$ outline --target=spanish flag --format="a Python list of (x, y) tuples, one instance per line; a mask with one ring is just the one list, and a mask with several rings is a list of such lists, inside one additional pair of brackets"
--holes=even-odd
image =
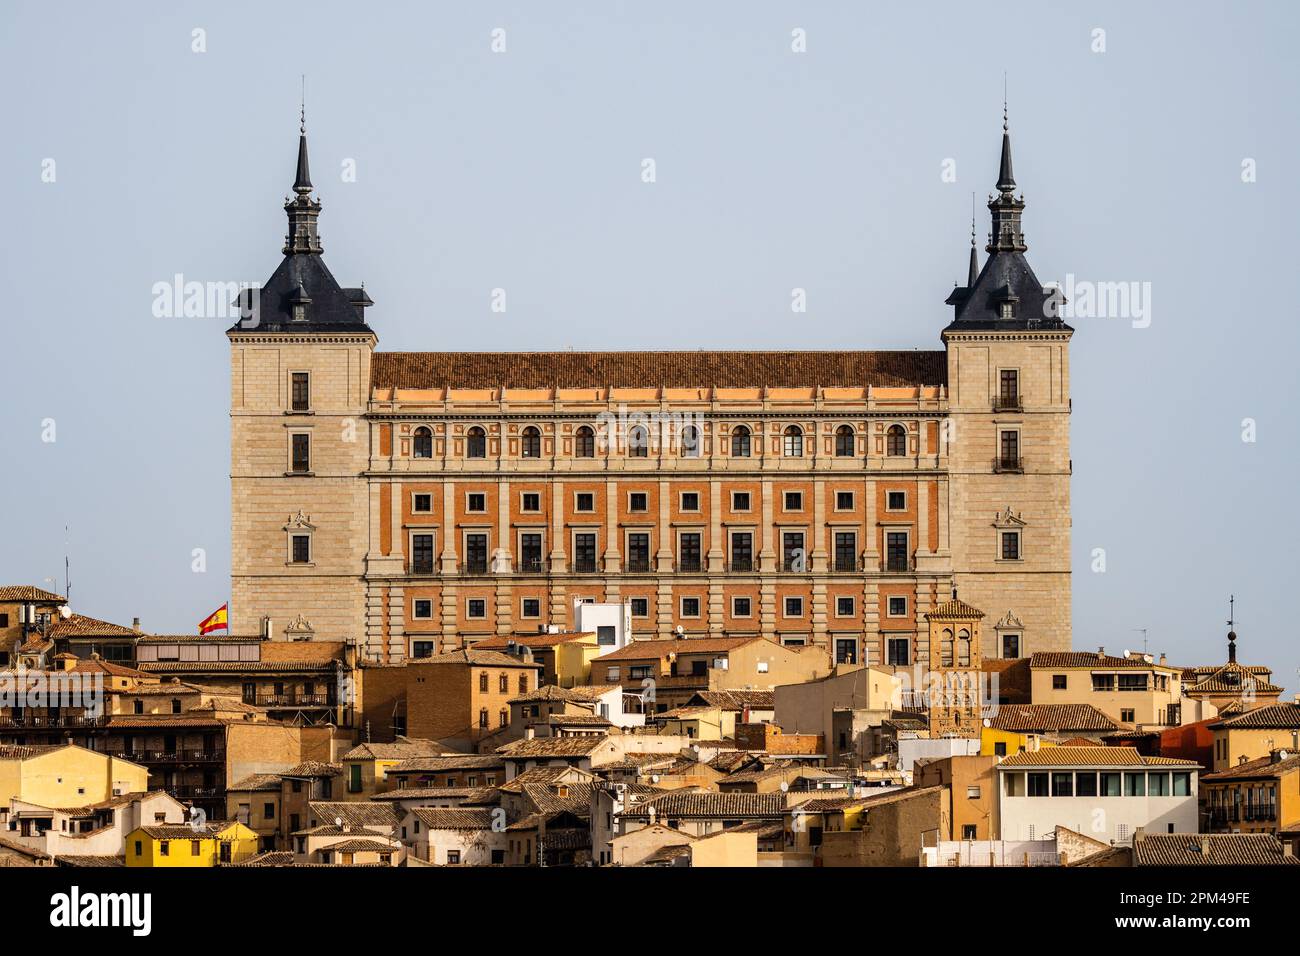
[(198, 624), (198, 632), (200, 636), (205, 635), (216, 630), (228, 630), (228, 604), (224, 604)]

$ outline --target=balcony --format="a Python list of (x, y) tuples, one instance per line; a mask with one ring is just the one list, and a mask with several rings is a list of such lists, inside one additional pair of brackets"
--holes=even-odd
[(909, 573), (915, 571), (916, 567), (915, 559), (910, 556), (891, 555), (886, 557), (881, 566), (882, 573)]
[(999, 456), (993, 460), (992, 465), (993, 472), (997, 474), (1010, 473), (1019, 474), (1024, 472), (1024, 458)]
[(526, 556), (516, 563), (515, 570), (519, 573), (542, 573), (545, 569), (543, 558), (540, 556)]
[(272, 708), (283, 707), (331, 707), (336, 705), (330, 694), (284, 693), (272, 693), (244, 696), (244, 703), (259, 706)]
[(1276, 805), (1263, 805), (1261, 806), (1248, 806), (1243, 809), (1243, 818), (1245, 822), (1271, 822), (1276, 821), (1277, 817)]
[(1018, 394), (998, 394), (993, 401), (993, 412), (1023, 412), (1023, 404)]
[(198, 750), (177, 750), (175, 751), (124, 751), (111, 754), (116, 758), (133, 762), (146, 764), (169, 763), (223, 763), (225, 759), (225, 752), (221, 750), (214, 751)]
[(203, 787), (183, 785), (162, 788), (175, 799), (205, 799), (209, 800), (218, 798), (222, 790), (216, 787)]
[(95, 717), (64, 715), (6, 715), (0, 716), (0, 728), (33, 729), (88, 728), (105, 726), (110, 718), (106, 715)]

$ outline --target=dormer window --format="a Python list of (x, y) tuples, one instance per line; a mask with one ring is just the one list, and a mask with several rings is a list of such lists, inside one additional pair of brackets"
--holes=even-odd
[(999, 307), (999, 316), (1001, 319), (1008, 320), (1014, 318), (1014, 303), (1010, 301), (1003, 301)]
[(311, 299), (300, 282), (289, 299), (292, 322), (303, 322), (307, 321), (306, 307), (311, 304)]

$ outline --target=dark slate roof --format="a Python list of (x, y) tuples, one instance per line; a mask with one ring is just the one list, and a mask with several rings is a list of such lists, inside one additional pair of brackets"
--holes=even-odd
[[(1054, 293), (1045, 289), (1022, 252), (1003, 250), (994, 253), (985, 262), (972, 288), (954, 291), (954, 298), (961, 294), (954, 321), (948, 326), (948, 330), (1000, 330), (1013, 331), (1036, 327), (1046, 330), (1070, 330), (1069, 326), (1054, 316), (1054, 309), (1060, 302), (1049, 305)], [(1009, 297), (1016, 299), (1013, 317), (1008, 320), (1000, 318), (1000, 304)]]
[[(251, 320), (237, 322), (231, 332), (308, 333), (328, 332), (374, 334), (365, 322), (363, 306), (370, 301), (364, 290), (342, 288), (325, 264), (321, 255), (313, 253), (294, 253), (286, 256), (260, 290), (256, 326)], [(306, 321), (292, 322), (291, 301), (301, 287), (310, 301), (306, 308)]]
[(413, 389), (514, 387), (519, 388), (652, 387), (811, 387), (820, 386), (938, 386), (947, 384), (947, 363), (945, 351), (696, 351), (558, 352), (448, 352), (424, 353), (376, 352), (372, 359), (372, 387)]

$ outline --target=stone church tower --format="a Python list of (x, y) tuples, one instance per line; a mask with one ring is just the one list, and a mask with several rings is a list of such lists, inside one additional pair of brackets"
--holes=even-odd
[(359, 636), (365, 617), (363, 570), (370, 532), (367, 485), (363, 478), (369, 455), (369, 431), (364, 416), (369, 395), (370, 367), (376, 336), (365, 322), (364, 309), (373, 303), (362, 288), (342, 289), (323, 262), (317, 220), (322, 206), (312, 195), (304, 124), (300, 136), (293, 196), (284, 203), (289, 225), (281, 263), (261, 289), (247, 292), (241, 302), (242, 320), (227, 332), (231, 350), (231, 457), (232, 531), (231, 634), (256, 634), (269, 624), (271, 639), (341, 640)]
[(1069, 342), (1074, 331), (1060, 319), (1060, 294), (1044, 288), (1027, 261), (1021, 218), (1025, 202), (1016, 192), (1005, 112), (997, 195), (990, 197), (991, 230), (982, 269), (972, 240), (968, 282), (948, 297), (956, 315), (941, 335), (947, 350), (949, 402), (946, 439), (952, 490), (949, 515), (954, 586), (995, 618), (985, 649), (988, 657), (1020, 657), (1035, 649), (1070, 646), (1071, 620), (1070, 537)]
[(954, 594), (953, 598), (937, 606), (926, 615), (929, 635), (927, 668), (929, 700), (927, 713), (931, 738), (951, 736), (974, 738), (981, 736), (982, 710), (980, 698), (980, 679), (983, 656), (981, 626), (984, 613), (960, 600)]

